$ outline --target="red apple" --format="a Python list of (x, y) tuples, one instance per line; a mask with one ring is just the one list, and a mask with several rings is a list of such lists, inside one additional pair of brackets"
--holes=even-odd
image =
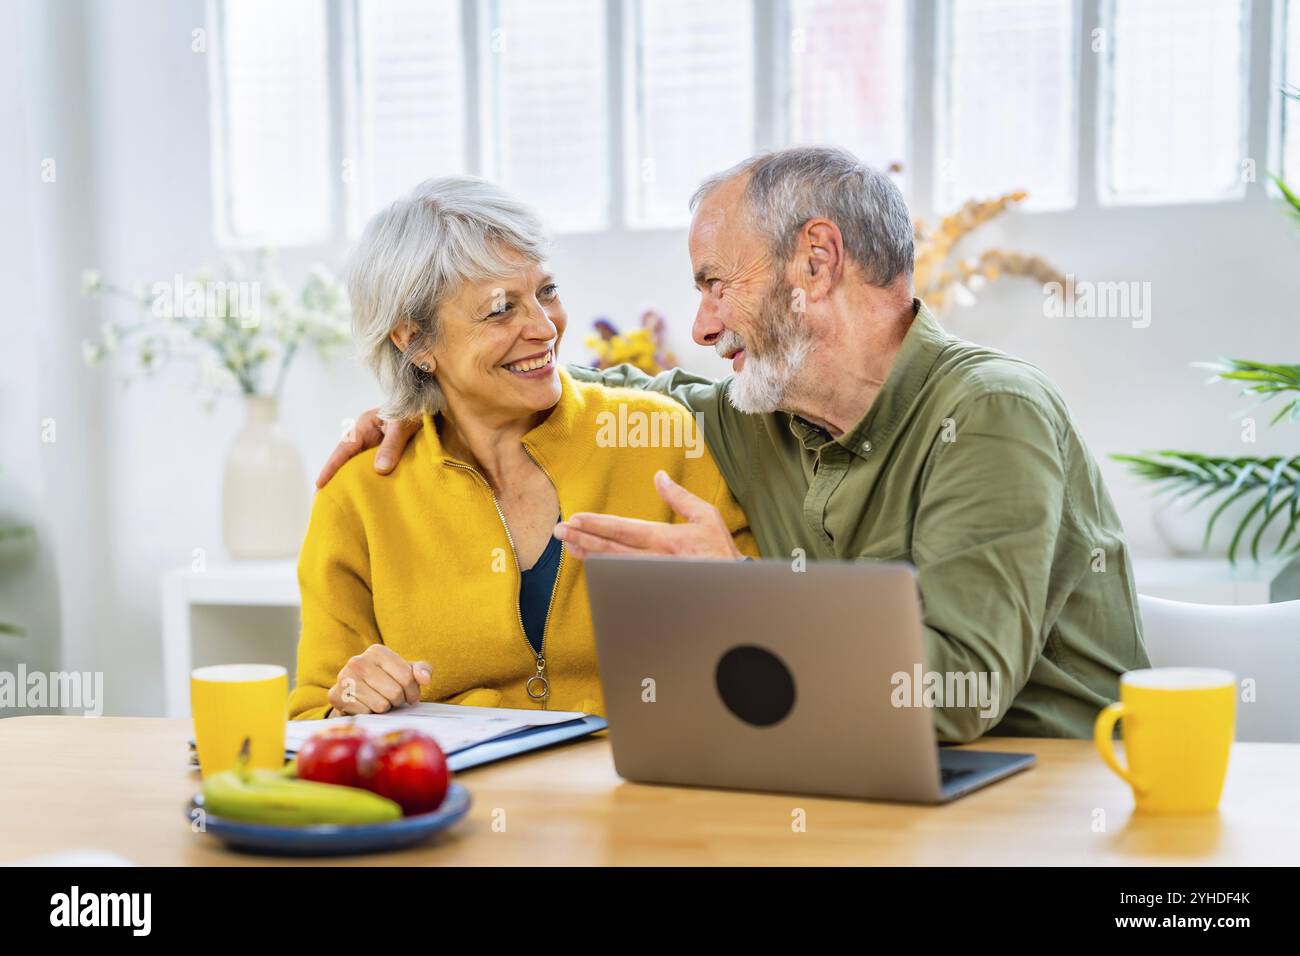
[(358, 751), (357, 766), (361, 787), (397, 802), (407, 816), (434, 811), (442, 802), (448, 789), (449, 773), (444, 756), (439, 746), (431, 737), (413, 730), (392, 731), (366, 740)]
[(314, 735), (303, 744), (297, 755), (297, 776), (302, 779), (345, 786), (362, 787), (357, 768), (357, 755), (362, 745), (369, 737), (365, 730), (352, 724), (329, 728)]

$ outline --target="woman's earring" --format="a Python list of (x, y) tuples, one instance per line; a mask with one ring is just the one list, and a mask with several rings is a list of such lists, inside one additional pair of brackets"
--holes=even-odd
[(428, 373), (430, 369), (429, 363), (425, 362), (420, 363), (419, 367), (423, 372)]

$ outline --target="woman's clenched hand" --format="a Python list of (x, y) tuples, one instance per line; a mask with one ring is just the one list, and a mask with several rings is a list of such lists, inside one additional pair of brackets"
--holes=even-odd
[(420, 688), (431, 681), (432, 666), (424, 661), (409, 663), (390, 648), (382, 644), (372, 644), (361, 654), (351, 657), (340, 671), (335, 683), (328, 692), (328, 701), (335, 713), (349, 715), (387, 712), (394, 708), (420, 702)]

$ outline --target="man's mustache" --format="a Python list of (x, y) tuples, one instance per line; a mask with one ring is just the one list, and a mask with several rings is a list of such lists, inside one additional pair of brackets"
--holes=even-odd
[(733, 330), (725, 330), (715, 343), (715, 349), (719, 356), (725, 358), (739, 350), (746, 349), (744, 341), (738, 333)]

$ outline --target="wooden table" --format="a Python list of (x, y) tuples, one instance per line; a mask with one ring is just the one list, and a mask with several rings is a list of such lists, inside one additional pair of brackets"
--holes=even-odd
[[(355, 864), (826, 864), (830, 865), (1041, 864), (1294, 864), (1300, 861), (1300, 744), (1236, 744), (1220, 813), (1191, 817), (1149, 817), (1134, 813), (1129, 790), (1100, 763), (1088, 741), (1003, 738), (975, 747), (1037, 753), (1037, 767), (946, 806), (928, 807), (834, 799), (636, 785), (615, 775), (606, 739), (595, 739), (473, 770), (460, 775), (475, 801), (469, 817), (435, 842), (399, 853), (343, 859)], [(184, 807), (199, 785), (197, 771), (187, 768), (188, 719), (23, 717), (0, 720), (0, 861), (6, 862), (80, 847), (111, 851), (141, 865), (241, 865), (286, 862), (227, 851), (209, 836), (191, 833)], [(795, 832), (800, 810), (807, 830)]]

